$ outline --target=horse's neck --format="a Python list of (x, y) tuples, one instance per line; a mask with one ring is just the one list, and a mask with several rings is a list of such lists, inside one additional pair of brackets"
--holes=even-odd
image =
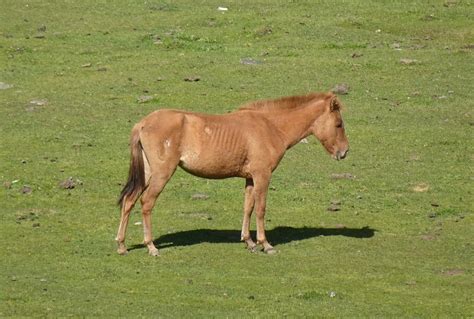
[(311, 128), (313, 124), (323, 111), (322, 103), (316, 103), (318, 104), (313, 104), (288, 110), (273, 112), (269, 113), (268, 118), (278, 129), (287, 149), (298, 143), (302, 139), (311, 134)]

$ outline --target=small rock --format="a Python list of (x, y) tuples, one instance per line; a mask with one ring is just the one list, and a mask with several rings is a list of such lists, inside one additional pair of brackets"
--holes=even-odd
[(390, 45), (391, 48), (396, 50), (400, 50), (401, 48), (401, 47), (400, 43), (394, 43)]
[(337, 205), (331, 204), (327, 209), (327, 211), (333, 212), (340, 211), (341, 209), (339, 205)]
[(421, 20), (426, 21), (430, 21), (438, 19), (434, 14), (428, 14), (430, 15), (425, 15), (425, 16), (421, 18)]
[(419, 50), (424, 48), (427, 46), (420, 44), (414, 44), (416, 45), (411, 45), (409, 48), (413, 50)]
[(197, 194), (193, 194), (191, 197), (192, 200), (205, 200), (209, 199), (209, 196), (205, 194), (199, 193), (195, 193)]
[(421, 183), (413, 187), (413, 191), (416, 192), (427, 192), (429, 189), (429, 185), (425, 183)]
[(257, 65), (262, 64), (262, 62), (254, 59), (252, 58), (241, 58), (240, 61), (241, 64), (246, 65)]
[(37, 28), (38, 33), (39, 32), (45, 32), (47, 28), (45, 27), (47, 26), (43, 25)]
[(307, 139), (308, 138), (303, 138), (302, 141), (301, 139), (299, 143), (304, 144), (308, 144), (309, 143)]
[(22, 219), (30, 221), (32, 221), (36, 220), (40, 217), (34, 212), (29, 212), (28, 214), (20, 215), (18, 218), (18, 220), (22, 220)]
[(336, 224), (335, 227), (337, 229), (344, 229), (347, 227), (345, 225), (341, 224)]
[(59, 183), (59, 187), (63, 189), (74, 189), (76, 187), (76, 183), (71, 176), (65, 180)]
[(48, 104), (48, 100), (46, 99), (34, 99), (30, 101), (29, 104), (33, 106), (44, 106)]
[(31, 194), (32, 192), (32, 188), (30, 186), (26, 185), (24, 185), (20, 191), (23, 194)]
[(334, 179), (353, 179), (356, 177), (350, 173), (333, 173), (335, 174), (331, 174), (331, 178)]
[(449, 269), (451, 270), (442, 271), (443, 275), (448, 276), (453, 276), (460, 275), (464, 274), (464, 270), (458, 269)]
[(135, 226), (139, 226), (142, 225), (142, 222), (139, 221), (134, 223)]
[(163, 44), (163, 42), (160, 36), (156, 35), (152, 37), (153, 39), (153, 44)]
[(154, 97), (149, 95), (144, 95), (139, 97), (138, 96), (137, 102), (140, 103), (145, 103), (150, 101), (154, 99)]
[(458, 3), (458, 1), (456, 0), (448, 0), (442, 5), (445, 7), (449, 8), (457, 5)]
[(184, 81), (189, 82), (197, 82), (201, 80), (202, 79), (198, 76), (191, 76), (184, 78)]
[(411, 59), (403, 58), (404, 59), (400, 59), (400, 63), (406, 65), (410, 65), (417, 64), (419, 61), (415, 59)]
[(427, 241), (431, 241), (437, 238), (435, 237), (437, 236), (431, 235), (423, 235), (422, 234), (421, 239)]
[(341, 200), (331, 200), (331, 204), (334, 205), (341, 205)]
[(260, 36), (264, 36), (267, 35), (272, 34), (273, 31), (271, 27), (270, 26), (266, 26), (262, 28), (261, 28), (256, 31), (256, 35)]
[(92, 66), (92, 63), (86, 63), (80, 66), (83, 68), (88, 68)]
[(336, 94), (338, 94), (345, 95), (349, 93), (349, 91), (350, 87), (346, 84), (342, 83), (343, 84), (337, 84), (333, 87), (331, 91)]
[(217, 10), (223, 12), (229, 11), (228, 10), (228, 8), (226, 7), (218, 7)]
[(3, 82), (0, 82), (0, 90), (5, 90), (13, 87), (14, 86)]
[(336, 297), (336, 292), (332, 291), (331, 291), (328, 293), (330, 298), (332, 298)]

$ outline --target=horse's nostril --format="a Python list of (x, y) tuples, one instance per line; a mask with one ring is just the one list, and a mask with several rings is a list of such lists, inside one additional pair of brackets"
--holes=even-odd
[(344, 159), (346, 157), (349, 150), (347, 148), (346, 150), (340, 151), (339, 154), (340, 159)]

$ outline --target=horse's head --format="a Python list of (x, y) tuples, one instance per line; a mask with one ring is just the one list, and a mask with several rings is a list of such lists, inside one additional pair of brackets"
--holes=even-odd
[(312, 132), (319, 140), (325, 148), (332, 156), (335, 159), (339, 160), (345, 158), (349, 149), (349, 144), (345, 132), (343, 120), (341, 114), (341, 105), (336, 96), (331, 93), (324, 106), (324, 112), (317, 118), (312, 127)]

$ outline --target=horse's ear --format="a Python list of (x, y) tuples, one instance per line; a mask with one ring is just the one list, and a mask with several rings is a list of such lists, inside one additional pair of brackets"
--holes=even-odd
[(335, 95), (331, 97), (330, 104), (330, 110), (331, 112), (335, 111), (339, 111), (341, 109), (341, 105), (339, 101)]

